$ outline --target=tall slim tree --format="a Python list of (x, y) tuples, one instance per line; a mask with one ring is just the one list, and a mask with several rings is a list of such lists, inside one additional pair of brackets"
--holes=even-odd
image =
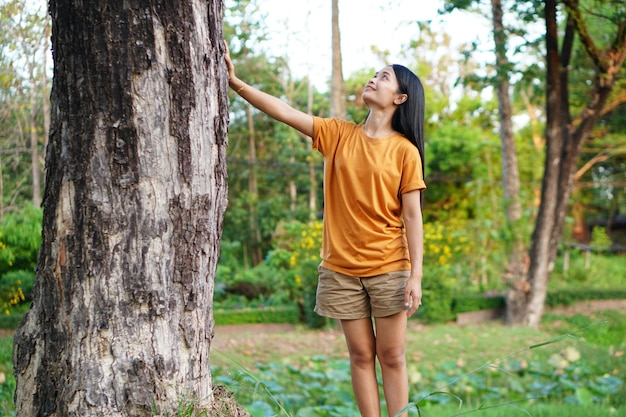
[(502, 180), (503, 184), (506, 220), (511, 231), (511, 244), (509, 250), (509, 258), (505, 273), (505, 281), (512, 282), (518, 280), (525, 272), (524, 263), (526, 247), (523, 236), (515, 230), (522, 214), (520, 191), (520, 181), (517, 156), (513, 126), (513, 114), (510, 91), (511, 87), (509, 81), (511, 70), (511, 64), (507, 56), (507, 49), (508, 38), (503, 20), (503, 9), (501, 0), (491, 0), (491, 10), (495, 51), (496, 67), (496, 76), (495, 87), (498, 101), (499, 129), (501, 148)]
[(331, 116), (343, 119), (345, 119), (347, 112), (346, 108), (345, 91), (342, 66), (342, 58), (340, 32), (339, 19), (339, 0), (332, 0), (332, 63), (331, 86)]
[(217, 263), (223, 212), (226, 204), (227, 76), (223, 65), (222, 4), (219, 0), (161, 1), (133, 0), (125, 2), (50, 0), (54, 62), (51, 129), (46, 160), (47, 175), (44, 193), (43, 245), (40, 252), (32, 305), (15, 333), (14, 368), (17, 384), (15, 398), (18, 416), (134, 416), (173, 415), (182, 398), (194, 400), (198, 408), (210, 409), (213, 397), (209, 355), (214, 328), (212, 316), (213, 280)]
[[(491, 81), (496, 93), (498, 103), (499, 131), (501, 149), (502, 183), (504, 194), (504, 212), (508, 227), (512, 231), (508, 262), (504, 276), (506, 282), (513, 282), (524, 274), (525, 244), (522, 235), (515, 230), (522, 215), (522, 209), (520, 193), (520, 178), (513, 126), (513, 110), (511, 100), (511, 84), (509, 80), (514, 69), (514, 65), (507, 56), (509, 39), (508, 30), (504, 23), (504, 13), (502, 0), (490, 0), (490, 8), (494, 43), (495, 69), (495, 78)], [(467, 2), (463, 0), (448, 0), (446, 7), (449, 11), (455, 8), (470, 8), (475, 4), (480, 6), (480, 0)]]
[[(22, 198), (15, 198), (20, 194), (24, 197), (28, 197), (35, 206), (39, 206), (41, 202), (42, 151), (45, 147), (46, 119), (41, 124), (42, 112), (46, 110), (49, 87), (46, 63), (49, 52), (48, 37), (48, 19), (44, 10), (39, 10), (23, 0), (5, 0), (0, 3), (0, 76), (2, 87), (0, 121), (2, 125), (3, 146), (2, 153), (11, 155), (4, 160), (24, 160), (24, 163), (14, 164), (8, 171), (10, 179), (7, 185), (9, 196), (5, 196), (5, 190), (0, 188), (2, 200), (9, 200), (9, 210), (14, 210), (23, 203)], [(28, 166), (29, 181), (20, 180)], [(4, 210), (3, 201), (0, 201), (0, 217)]]

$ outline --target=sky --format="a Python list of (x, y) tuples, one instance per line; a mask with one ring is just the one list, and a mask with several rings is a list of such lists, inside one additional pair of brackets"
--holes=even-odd
[[(441, 7), (441, 0), (339, 0), (339, 21), (341, 36), (344, 79), (357, 70), (365, 68), (377, 68), (385, 65), (370, 51), (373, 45), (391, 52), (390, 63), (411, 64), (403, 61), (399, 54), (401, 46), (418, 35), (416, 21), (432, 20), (432, 25), (439, 32), (445, 32), (451, 35), (453, 44), (465, 43), (475, 40), (479, 42), (489, 42), (489, 23), (486, 19), (466, 13), (455, 13), (451, 15), (439, 16), (436, 11)], [(331, 0), (305, 2), (300, 0), (257, 0), (260, 10), (266, 15), (265, 24), (270, 33), (269, 48), (278, 56), (287, 56), (293, 73), (298, 76), (309, 75), (318, 88), (324, 88), (331, 72)]]
[[(411, 66), (411, 62), (405, 62), (399, 55), (402, 46), (418, 36), (416, 21), (431, 20), (433, 27), (452, 36), (453, 45), (476, 40), (480, 43), (490, 42), (490, 24), (486, 19), (467, 13), (456, 13), (439, 16), (437, 10), (442, 7), (443, 0), (339, 0), (339, 19), (341, 35), (344, 79), (357, 70), (368, 68), (378, 69), (386, 64), (380, 61), (371, 51), (372, 46), (391, 51), (390, 62)], [(318, 90), (326, 90), (331, 73), (331, 0), (256, 0), (265, 21), (270, 36), (265, 46), (274, 56), (288, 57), (291, 72), (297, 77), (309, 76)], [(37, 0), (31, 4), (46, 11), (46, 0)]]

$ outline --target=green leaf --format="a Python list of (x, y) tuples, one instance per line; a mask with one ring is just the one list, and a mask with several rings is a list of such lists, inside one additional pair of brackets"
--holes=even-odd
[(577, 389), (576, 390), (576, 397), (579, 403), (584, 406), (588, 406), (592, 404), (593, 402), (593, 396), (591, 392), (587, 388), (581, 387)]

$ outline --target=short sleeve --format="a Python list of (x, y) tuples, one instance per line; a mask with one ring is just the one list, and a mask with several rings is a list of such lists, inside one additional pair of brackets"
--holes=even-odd
[(407, 148), (403, 159), (402, 176), (400, 187), (400, 194), (402, 194), (417, 190), (422, 190), (427, 188), (424, 179), (421, 159), (419, 151), (414, 145), (410, 144)]
[(345, 127), (346, 122), (340, 120), (335, 118), (327, 118), (313, 117), (313, 127), (312, 148), (319, 151), (323, 156), (331, 152), (335, 149)]

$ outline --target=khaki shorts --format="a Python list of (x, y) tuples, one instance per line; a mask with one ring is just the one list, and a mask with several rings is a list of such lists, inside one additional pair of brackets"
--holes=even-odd
[(365, 278), (354, 277), (336, 272), (319, 266), (318, 270), (319, 274), (316, 301), (315, 312), (320, 315), (336, 319), (358, 319), (372, 317), (387, 317), (407, 309), (404, 303), (405, 287), (410, 274), (410, 271), (396, 271)]

